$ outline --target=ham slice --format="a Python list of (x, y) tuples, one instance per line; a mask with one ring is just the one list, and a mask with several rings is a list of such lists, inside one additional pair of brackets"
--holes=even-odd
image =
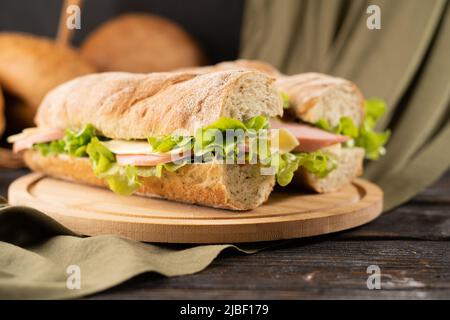
[(171, 154), (164, 154), (158, 155), (154, 154), (150, 155), (146, 154), (134, 155), (121, 155), (117, 154), (116, 159), (117, 163), (124, 166), (128, 165), (139, 166), (155, 166), (161, 164), (168, 163), (177, 160), (175, 156), (173, 159)]
[(24, 137), (14, 142), (13, 147), (13, 152), (16, 153), (27, 149), (31, 149), (33, 145), (39, 143), (43, 143), (52, 141), (62, 139), (64, 135), (64, 130), (56, 129), (50, 129), (46, 130), (41, 130), (33, 132), (28, 135), (24, 135)]
[(342, 143), (347, 141), (351, 138), (341, 135), (334, 134), (308, 125), (295, 123), (291, 122), (292, 123), (283, 122), (275, 120), (271, 120), (271, 127), (274, 129), (279, 129), (284, 128), (292, 132), (292, 133), (298, 140), (300, 144), (292, 151), (303, 152), (313, 152), (335, 144)]

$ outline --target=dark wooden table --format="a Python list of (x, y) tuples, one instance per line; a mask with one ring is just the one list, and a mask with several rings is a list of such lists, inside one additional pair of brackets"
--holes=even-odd
[[(303, 240), (280, 243), (278, 247), (251, 255), (238, 254), (230, 251), (225, 252), (204, 271), (193, 275), (167, 278), (154, 274), (143, 274), (119, 286), (87, 298), (94, 299), (285, 299), (346, 299), (358, 298), (367, 299), (450, 298), (450, 171), (444, 177), (409, 202), (385, 214), (370, 224), (345, 232)], [(12, 180), (27, 172), (23, 170), (0, 170), (0, 195), (6, 196), (7, 187)], [(368, 290), (367, 285), (368, 274), (366, 269), (371, 265), (379, 266), (381, 273), (381, 290)]]

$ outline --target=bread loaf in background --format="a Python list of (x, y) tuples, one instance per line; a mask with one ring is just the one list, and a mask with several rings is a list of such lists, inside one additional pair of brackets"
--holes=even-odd
[(87, 63), (76, 50), (56, 43), (50, 39), (27, 34), (7, 32), (1, 32), (0, 37), (0, 85), (11, 99), (7, 99), (5, 104), (9, 132), (16, 132), (25, 127), (33, 126), (33, 118), (42, 99), (48, 91), (60, 84), (79, 76), (95, 72), (94, 68)]
[(206, 60), (203, 52), (198, 43), (181, 27), (174, 22), (162, 17), (146, 14), (130, 13), (111, 19), (89, 34), (80, 49), (83, 56), (100, 71), (124, 71), (140, 73), (168, 71), (178, 68), (196, 66), (204, 64)]
[(1, 137), (5, 129), (5, 124), (4, 105), (4, 100), (3, 93), (1, 87), (0, 88), (0, 137)]
[(50, 39), (27, 34), (15, 33), (0, 33), (0, 82), (4, 90), (26, 101), (29, 105), (37, 107), (46, 93), (51, 89), (58, 85), (76, 77), (86, 74), (95, 72), (95, 69), (82, 58), (75, 50), (65, 46), (59, 45)]

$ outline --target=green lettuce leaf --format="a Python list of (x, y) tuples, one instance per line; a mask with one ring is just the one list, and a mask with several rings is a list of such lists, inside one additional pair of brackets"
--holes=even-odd
[(164, 135), (166, 136), (154, 137), (149, 137), (148, 140), (149, 144), (152, 146), (152, 150), (156, 152), (163, 153), (170, 151), (176, 147), (180, 147), (188, 143), (193, 139), (190, 137), (185, 137), (178, 135)]
[(241, 121), (231, 118), (223, 117), (211, 124), (202, 129), (205, 131), (212, 129), (216, 129), (221, 131), (232, 130), (243, 129), (241, 130), (248, 131), (249, 129), (258, 130), (265, 129), (269, 127), (269, 121), (266, 117), (262, 116), (258, 116), (251, 118), (245, 123)]
[(332, 128), (331, 127), (328, 120), (326, 118), (322, 118), (314, 124), (314, 125), (319, 128), (329, 132), (334, 132), (334, 129)]
[[(240, 130), (249, 135), (256, 135), (257, 131), (269, 128), (269, 121), (266, 117), (258, 116), (250, 119), (244, 123), (234, 119), (223, 117), (210, 125), (197, 131), (190, 142), (196, 157), (201, 157), (205, 161), (210, 161), (214, 158), (222, 160), (231, 155), (235, 155), (231, 159), (235, 164), (237, 160), (248, 161), (257, 157), (263, 166), (270, 166), (274, 167), (278, 184), (285, 186), (290, 183), (296, 170), (301, 166), (306, 170), (320, 177), (327, 175), (336, 166), (332, 166), (328, 155), (320, 152), (295, 154), (289, 153), (283, 154), (267, 152), (267, 157), (263, 159), (259, 153), (264, 149), (258, 148), (250, 148), (249, 153), (245, 154), (238, 146), (244, 142), (237, 139), (227, 141), (225, 137), (228, 130)], [(166, 152), (179, 147), (180, 137), (167, 135), (162, 137), (152, 137), (148, 139), (155, 151)], [(138, 174), (144, 176), (154, 176), (161, 177), (163, 168), (168, 170), (167, 165), (161, 165), (153, 168), (138, 168)], [(351, 125), (344, 120), (342, 126), (345, 131), (353, 134)], [(218, 131), (222, 134), (220, 143), (216, 140)], [(268, 151), (266, 147), (263, 151)]]
[(132, 166), (119, 166), (116, 162), (115, 155), (102, 144), (97, 137), (93, 137), (87, 147), (86, 152), (91, 162), (94, 173), (98, 178), (105, 179), (110, 189), (116, 193), (123, 195), (130, 195), (139, 187), (140, 183), (138, 177), (138, 170)]
[[(256, 136), (257, 132), (269, 128), (269, 119), (263, 116), (256, 116), (244, 122), (226, 117), (221, 118), (212, 124), (200, 130), (196, 134), (194, 144), (194, 154), (197, 156), (203, 156), (205, 159), (210, 160), (215, 157), (216, 158), (222, 160), (226, 159), (226, 163), (243, 163), (250, 158), (240, 147), (246, 145), (242, 135), (236, 134), (234, 139), (226, 139), (227, 133), (230, 132), (229, 138), (234, 133), (239, 130), (244, 134), (251, 136)], [(215, 141), (218, 136), (218, 130), (221, 135), (221, 141)]]
[(337, 167), (337, 161), (333, 157), (321, 151), (314, 152), (288, 153), (282, 155), (278, 154), (276, 156), (276, 161), (271, 162), (275, 167), (277, 182), (280, 186), (287, 186), (292, 180), (295, 172), (301, 167), (305, 170), (321, 178), (326, 176)]
[[(247, 128), (244, 123), (238, 120), (230, 118), (224, 117), (223, 117), (218, 120), (204, 128), (202, 129), (205, 131), (212, 129), (217, 129), (221, 131), (224, 131), (229, 129), (233, 130), (240, 129), (246, 130)], [(248, 120), (251, 121), (252, 119)]]
[(39, 151), (43, 156), (50, 156), (57, 155), (63, 153), (64, 153), (64, 141), (62, 140), (56, 140), (49, 143), (39, 143), (34, 145), (33, 147)]
[(334, 157), (329, 154), (325, 152), (319, 151), (312, 152), (306, 153), (307, 152), (299, 153), (295, 154), (299, 161), (299, 166), (303, 167), (307, 171), (321, 178), (326, 176), (337, 167), (337, 161)]
[[(186, 137), (174, 135), (169, 135), (154, 137), (149, 137), (148, 140), (155, 152), (168, 152), (176, 148), (183, 147), (189, 147), (194, 150), (194, 154), (198, 157), (202, 156), (206, 159), (211, 159), (215, 156), (222, 159), (232, 152), (239, 154), (238, 144), (243, 141), (226, 141), (225, 135), (228, 130), (241, 130), (245, 133), (255, 132), (269, 127), (269, 121), (266, 117), (260, 116), (256, 116), (245, 122), (234, 119), (223, 117), (211, 124), (201, 129), (197, 130), (194, 137)], [(219, 130), (222, 140), (219, 142), (215, 140)]]
[(283, 102), (283, 109), (289, 109), (290, 105), (290, 102), (289, 97), (285, 92), (281, 92), (280, 94)]
[(99, 176), (101, 178), (105, 179), (110, 189), (116, 193), (122, 195), (130, 195), (140, 186), (140, 182), (139, 177), (137, 173), (137, 168), (133, 166), (120, 166), (116, 163), (114, 163), (109, 170)]
[(384, 146), (388, 141), (390, 137), (390, 131), (379, 132), (375, 131), (375, 127), (378, 121), (386, 111), (386, 105), (384, 101), (379, 99), (372, 99), (366, 100), (364, 106), (366, 115), (363, 123), (355, 140), (355, 145), (365, 149), (366, 158), (373, 160), (377, 160), (379, 156), (385, 154), (385, 150)]
[(181, 161), (178, 163), (170, 163), (162, 164), (152, 167), (137, 167), (137, 175), (141, 177), (156, 177), (161, 178), (163, 173), (163, 169), (168, 171), (170, 172), (174, 172), (189, 163), (186, 159), (185, 161)]
[(364, 105), (365, 113), (365, 117), (360, 129), (355, 125), (351, 118), (347, 117), (342, 117), (338, 125), (332, 128), (326, 119), (320, 119), (315, 125), (320, 128), (327, 131), (348, 136), (353, 139), (353, 145), (365, 149), (365, 158), (372, 160), (376, 160), (385, 153), (384, 145), (388, 142), (390, 135), (390, 131), (378, 132), (375, 129), (377, 122), (386, 111), (386, 105), (383, 100), (374, 98), (365, 101)]
[(86, 149), (92, 138), (96, 136), (96, 132), (94, 127), (92, 125), (88, 124), (81, 130), (77, 132), (69, 129), (67, 129), (63, 138), (59, 140), (55, 140), (51, 142), (47, 143), (39, 143), (34, 145), (33, 147), (40, 151), (42, 155), (47, 156), (61, 154), (68, 154), (72, 156), (79, 157), (83, 157), (87, 156)]
[(340, 120), (337, 131), (341, 134), (349, 137), (354, 138), (358, 137), (359, 133), (359, 129), (358, 128), (350, 117), (342, 117)]
[(315, 125), (316, 126), (326, 131), (334, 133), (348, 136), (352, 138), (356, 138), (359, 134), (359, 130), (358, 128), (350, 117), (342, 117), (340, 120), (338, 125), (332, 128), (327, 119), (323, 118), (318, 121)]
[(96, 136), (96, 130), (91, 124), (87, 124), (83, 129), (77, 132), (73, 131), (74, 130), (67, 129), (64, 136), (62, 140), (64, 143), (64, 151), (68, 154), (77, 157), (82, 157), (87, 156), (86, 149), (92, 138)]
[(390, 131), (388, 130), (384, 132), (376, 132), (368, 123), (364, 123), (360, 130), (360, 135), (356, 138), (355, 143), (356, 146), (361, 147), (365, 149), (365, 158), (372, 160), (377, 160), (380, 156), (385, 154), (385, 150), (384, 146), (390, 138)]
[[(139, 177), (145, 177), (152, 176), (161, 177), (163, 168), (164, 169), (172, 172), (187, 164), (187, 161), (178, 161), (175, 163), (169, 163), (151, 167), (119, 166), (116, 162), (115, 155), (99, 141), (100, 137), (96, 137), (96, 130), (92, 125), (88, 124), (80, 131), (67, 130), (63, 138), (49, 143), (44, 143), (36, 144), (33, 146), (45, 156), (63, 154), (67, 154), (76, 157), (89, 157), (94, 173), (98, 178), (105, 179), (110, 189), (115, 192), (122, 195), (131, 195), (140, 185)], [(157, 141), (152, 141), (155, 145), (159, 152), (165, 152), (178, 143), (183, 143), (183, 139), (171, 137), (166, 137)], [(184, 143), (189, 143), (192, 139), (188, 139)]]
[[(45, 155), (64, 153), (77, 157), (89, 157), (95, 175), (107, 182), (110, 189), (119, 194), (130, 195), (140, 186), (140, 177), (162, 177), (164, 170), (173, 172), (189, 163), (190, 159), (150, 167), (118, 166), (115, 155), (105, 146), (100, 141), (101, 137), (97, 137), (95, 127), (88, 125), (78, 132), (67, 130), (63, 139), (44, 144), (35, 145)], [(258, 116), (243, 122), (225, 117), (202, 129), (193, 137), (187, 137), (176, 135), (169, 135), (157, 137), (149, 137), (148, 140), (154, 151), (164, 153), (180, 147), (188, 150), (195, 149), (196, 143), (201, 152), (195, 156), (206, 156), (209, 152), (210, 157), (205, 157), (206, 161), (212, 160), (216, 157), (224, 159), (227, 155), (234, 154), (234, 161), (238, 160), (238, 156), (243, 156), (245, 162), (255, 155), (259, 156), (260, 149), (250, 148), (250, 154), (246, 154), (239, 146), (244, 142), (237, 139), (226, 141), (225, 135), (228, 130), (241, 130), (250, 135), (256, 134), (258, 130), (266, 129), (270, 126), (267, 117)], [(282, 155), (269, 152), (267, 158), (259, 160), (263, 166), (274, 166), (278, 183), (283, 186), (290, 183), (296, 170), (301, 166), (307, 171), (320, 176), (326, 175), (330, 170), (330, 161), (328, 156), (319, 152), (294, 154), (288, 153)], [(217, 130), (222, 134), (222, 142), (215, 141)]]
[(246, 127), (246, 131), (253, 130), (257, 131), (270, 128), (269, 127), (269, 121), (267, 117), (261, 116), (257, 116), (250, 119), (244, 123), (245, 127)]
[(373, 98), (365, 101), (364, 105), (365, 113), (365, 120), (368, 124), (370, 126), (373, 128), (376, 124), (379, 119), (383, 116), (387, 109), (385, 102), (382, 100), (377, 98)]
[(273, 157), (272, 165), (275, 165), (275, 169), (277, 182), (280, 186), (286, 186), (293, 180), (294, 172), (298, 170), (300, 162), (296, 155), (289, 153), (285, 154), (278, 154)]

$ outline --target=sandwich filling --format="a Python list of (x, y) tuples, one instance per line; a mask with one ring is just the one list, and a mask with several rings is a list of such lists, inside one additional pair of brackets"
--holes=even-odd
[[(325, 145), (329, 145), (347, 138), (326, 132), (321, 138), (319, 149), (314, 138), (314, 130), (322, 131), (313, 127), (293, 135), (291, 131), (281, 128), (270, 129), (270, 122), (266, 117), (257, 116), (243, 122), (235, 119), (223, 117), (206, 127), (200, 128), (192, 135), (173, 134), (164, 136), (151, 136), (146, 140), (116, 140), (103, 136), (92, 125), (88, 124), (80, 130), (64, 130), (41, 128), (30, 128), (17, 135), (8, 138), (9, 142), (14, 143), (13, 150), (19, 152), (29, 149), (35, 149), (45, 156), (67, 155), (73, 157), (89, 158), (94, 172), (97, 177), (105, 180), (114, 192), (125, 195), (131, 194), (139, 188), (143, 177), (163, 177), (166, 172), (173, 172), (186, 165), (197, 163), (221, 162), (226, 164), (257, 165), (264, 169), (260, 173), (275, 175), (279, 185), (285, 186), (291, 182), (295, 171), (301, 166), (307, 171), (320, 177), (324, 177), (336, 167), (334, 156), (320, 150)], [(305, 144), (304, 148), (298, 147)]]
[[(358, 147), (364, 149), (366, 159), (375, 160), (386, 153), (385, 146), (390, 137), (390, 129), (382, 132), (377, 132), (375, 128), (379, 120), (385, 113), (387, 108), (385, 102), (380, 99), (375, 98), (364, 101), (364, 112), (365, 116), (362, 125), (358, 127), (350, 117), (341, 117), (337, 126), (333, 127), (329, 124), (328, 120), (324, 118), (313, 124), (317, 129), (313, 128), (309, 123), (282, 122), (278, 121), (272, 123), (273, 127), (289, 129), (300, 141), (303, 136), (303, 142), (294, 150), (307, 151), (317, 151), (332, 145), (341, 145), (344, 147)], [(289, 96), (282, 92), (281, 96), (283, 100), (283, 108), (286, 109), (290, 108)]]
[(351, 118), (347, 117), (340, 118), (339, 124), (332, 128), (326, 119), (321, 119), (314, 125), (317, 127), (329, 132), (345, 136), (349, 138), (342, 146), (354, 147), (352, 146), (363, 148), (365, 151), (365, 157), (370, 160), (377, 160), (380, 156), (385, 154), (386, 151), (384, 146), (388, 142), (390, 135), (390, 131), (378, 132), (375, 129), (378, 121), (386, 111), (386, 107), (385, 102), (379, 99), (370, 99), (365, 101), (364, 108), (365, 116), (362, 125), (358, 128)]

